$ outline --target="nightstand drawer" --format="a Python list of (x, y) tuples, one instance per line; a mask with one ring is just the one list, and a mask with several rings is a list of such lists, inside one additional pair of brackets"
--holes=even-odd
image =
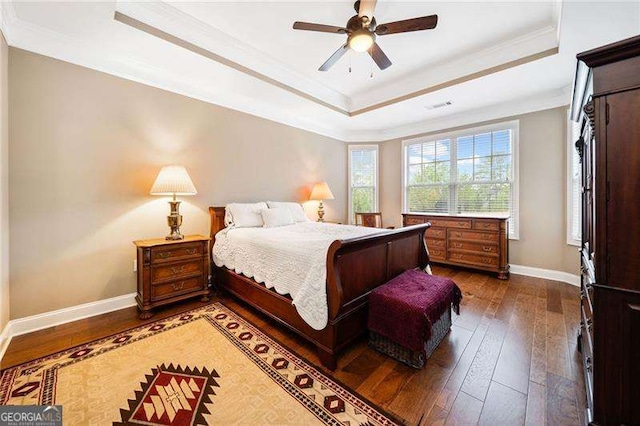
[(192, 244), (185, 244), (155, 247), (151, 248), (151, 263), (154, 264), (174, 261), (192, 258), (201, 257), (203, 253), (203, 243), (194, 243)]
[(190, 292), (194, 290), (201, 289), (203, 288), (203, 281), (201, 277), (175, 281), (168, 283), (151, 286), (151, 300), (154, 301)]
[(170, 264), (162, 266), (153, 267), (151, 273), (151, 284), (155, 284), (187, 277), (198, 275), (202, 275), (203, 271), (203, 261), (200, 259), (192, 261), (174, 264)]

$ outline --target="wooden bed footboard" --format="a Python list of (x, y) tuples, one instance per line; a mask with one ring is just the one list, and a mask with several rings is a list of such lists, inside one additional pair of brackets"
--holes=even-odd
[[(317, 347), (320, 360), (324, 366), (332, 370), (336, 367), (337, 353), (343, 348), (367, 330), (367, 306), (368, 294), (375, 288), (406, 270), (419, 267), (424, 269), (429, 263), (428, 253), (424, 240), (424, 233), (431, 225), (427, 223), (372, 235), (345, 240), (336, 240), (330, 246), (327, 255), (327, 292), (329, 319), (327, 326), (321, 330), (314, 330), (303, 321), (296, 311), (289, 297), (281, 295), (271, 290), (249, 278), (228, 269), (215, 267), (212, 262), (212, 276), (217, 287), (227, 291), (313, 343)], [(215, 241), (215, 234), (224, 228), (224, 207), (210, 207), (211, 225), (211, 249)]]

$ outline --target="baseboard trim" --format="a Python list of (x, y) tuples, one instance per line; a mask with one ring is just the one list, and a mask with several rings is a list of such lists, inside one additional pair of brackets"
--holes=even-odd
[(44, 313), (22, 318), (11, 320), (5, 326), (0, 335), (0, 361), (13, 337), (71, 322), (107, 313), (122, 309), (136, 305), (135, 297), (137, 293), (132, 293), (124, 295), (83, 304)]
[(576, 286), (580, 286), (580, 276), (562, 271), (552, 270), (527, 266), (510, 264), (510, 273), (518, 275), (522, 275), (546, 279), (563, 282)]

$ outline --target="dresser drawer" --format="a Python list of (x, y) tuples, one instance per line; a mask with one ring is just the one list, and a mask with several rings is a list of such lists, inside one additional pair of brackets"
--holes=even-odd
[(151, 263), (154, 264), (169, 262), (186, 259), (200, 257), (203, 255), (203, 247), (205, 246), (201, 243), (195, 243), (191, 244), (185, 244), (165, 246), (153, 247), (151, 250)]
[(414, 216), (405, 216), (404, 221), (404, 225), (407, 226), (422, 224), (426, 222), (425, 218), (424, 217)]
[(476, 241), (488, 243), (492, 243), (497, 244), (499, 240), (499, 233), (483, 232), (475, 231), (449, 230), (449, 238), (452, 240), (463, 240)]
[(500, 222), (499, 222), (495, 220), (489, 220), (475, 219), (473, 222), (473, 229), (481, 230), (494, 231), (499, 231), (500, 227)]
[(481, 266), (494, 267), (498, 267), (499, 260), (497, 256), (491, 255), (484, 255), (468, 253), (455, 252), (450, 250), (448, 254), (449, 259), (458, 263), (462, 263), (476, 265)]
[(467, 251), (476, 252), (479, 254), (498, 254), (498, 246), (494, 244), (488, 244), (478, 243), (463, 241), (454, 241), (456, 240), (450, 242), (450, 249)]
[(152, 301), (160, 300), (166, 298), (171, 297), (204, 288), (202, 277), (194, 277), (196, 278), (185, 279), (157, 285), (151, 286), (151, 297)]
[(444, 227), (451, 228), (468, 229), (472, 229), (472, 221), (469, 219), (454, 219), (448, 218), (446, 219), (429, 217), (428, 220), (432, 225), (434, 227)]
[(426, 240), (427, 246), (429, 249), (434, 248), (444, 248), (445, 246), (445, 240), (443, 239), (435, 239), (427, 238)]
[(431, 260), (445, 260), (446, 258), (446, 250), (443, 248), (435, 248), (433, 249), (429, 248), (429, 255)]
[(199, 259), (194, 261), (184, 262), (176, 264), (169, 264), (152, 268), (151, 275), (151, 284), (154, 284), (179, 279), (196, 275), (202, 275), (203, 271), (203, 261)]
[(432, 227), (427, 229), (425, 235), (427, 239), (442, 239), (446, 238), (446, 228), (445, 228)]

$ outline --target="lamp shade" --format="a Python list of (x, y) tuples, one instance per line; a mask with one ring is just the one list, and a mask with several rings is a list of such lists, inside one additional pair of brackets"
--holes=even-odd
[(151, 189), (150, 194), (153, 195), (193, 195), (198, 193), (185, 167), (177, 165), (170, 165), (168, 166), (163, 166), (158, 175)]
[(335, 198), (331, 191), (327, 183), (328, 182), (320, 182), (315, 184), (313, 188), (310, 196), (310, 200), (331, 200)]

